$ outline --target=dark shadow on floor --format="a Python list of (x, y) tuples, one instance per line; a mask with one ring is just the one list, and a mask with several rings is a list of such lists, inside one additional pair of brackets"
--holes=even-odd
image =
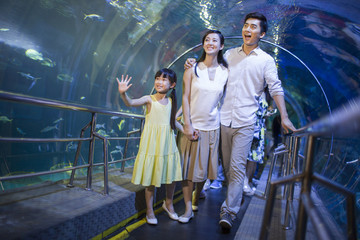
[[(206, 197), (204, 200), (200, 200), (199, 205), (199, 211), (195, 213), (195, 217), (187, 224), (182, 224), (176, 221), (171, 220), (164, 211), (157, 215), (158, 221), (158, 225), (152, 226), (145, 224), (130, 233), (130, 237), (128, 239), (134, 240), (135, 239), (141, 240), (146, 239), (173, 239), (171, 240), (181, 239), (235, 239), (234, 238), (252, 197), (244, 196), (242, 206), (237, 219), (234, 223), (233, 228), (228, 232), (223, 232), (218, 223), (219, 221), (219, 217), (220, 207), (225, 198), (226, 192), (226, 188), (219, 189), (210, 189), (206, 191)], [(175, 204), (175, 209), (179, 216), (183, 214), (185, 210), (185, 206), (183, 200)]]

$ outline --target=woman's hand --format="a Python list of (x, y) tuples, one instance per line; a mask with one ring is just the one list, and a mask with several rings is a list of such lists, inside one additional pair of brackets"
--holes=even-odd
[(191, 141), (196, 141), (198, 138), (199, 134), (198, 130), (193, 129), (192, 125), (184, 125), (184, 128), (183, 132), (187, 138)]
[(116, 79), (118, 83), (118, 90), (120, 94), (122, 94), (126, 92), (132, 85), (133, 84), (129, 84), (129, 83), (132, 78), (127, 75), (126, 76), (124, 80), (124, 75), (122, 75), (121, 80), (121, 82), (117, 77)]

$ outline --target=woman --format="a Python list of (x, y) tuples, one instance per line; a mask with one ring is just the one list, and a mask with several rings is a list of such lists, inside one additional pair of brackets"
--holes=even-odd
[[(178, 144), (183, 166), (183, 180), (182, 185), (186, 209), (184, 214), (179, 218), (179, 222), (186, 223), (194, 216), (192, 212), (198, 210), (197, 203), (198, 199), (206, 179), (213, 180), (217, 178), (218, 152), (219, 143), (220, 125), (219, 105), (223, 94), (228, 75), (227, 64), (223, 57), (222, 50), (224, 47), (224, 38), (220, 31), (212, 30), (207, 31), (202, 40), (203, 48), (204, 49), (202, 55), (193, 68), (185, 70), (183, 78), (183, 93), (182, 104), (184, 127), (184, 133), (179, 133)], [(197, 184), (192, 202), (193, 182)]]

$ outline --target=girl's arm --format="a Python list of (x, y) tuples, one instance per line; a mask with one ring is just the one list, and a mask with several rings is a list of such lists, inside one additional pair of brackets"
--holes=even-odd
[(184, 120), (184, 129), (183, 131), (186, 137), (190, 140), (195, 140), (197, 139), (197, 135), (192, 126), (190, 118), (190, 98), (191, 82), (192, 68), (190, 68), (185, 70), (183, 77), (183, 91), (182, 104), (182, 108)]
[(124, 102), (126, 106), (135, 106), (148, 105), (151, 103), (151, 99), (149, 95), (147, 95), (137, 99), (131, 99), (128, 95), (127, 97), (126, 91), (133, 85), (129, 83), (132, 78), (133, 77), (128, 77), (128, 75), (127, 74), (124, 80), (124, 75), (122, 75), (121, 82), (117, 77), (118, 86), (118, 90), (122, 99)]
[(182, 112), (182, 105), (178, 110), (175, 117), (176, 119), (181, 116)]
[(180, 123), (181, 122), (175, 121), (175, 125), (178, 130), (183, 133), (184, 132), (184, 128), (183, 127)]
[(184, 131), (183, 126), (181, 120), (182, 116), (181, 118), (182, 112), (182, 105), (178, 110), (175, 117), (176, 121), (175, 120), (175, 125), (178, 130), (179, 131), (183, 133)]

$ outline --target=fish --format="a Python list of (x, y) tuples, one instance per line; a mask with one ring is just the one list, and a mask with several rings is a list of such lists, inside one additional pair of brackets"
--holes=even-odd
[(39, 80), (37, 79), (41, 79), (42, 78), (37, 78), (31, 75), (30, 73), (18, 72), (19, 74), (27, 79), (34, 81)]
[(5, 28), (0, 28), (1, 33), (2, 32), (6, 32), (10, 30), (11, 29)]
[(58, 125), (53, 125), (55, 126), (48, 126), (44, 128), (39, 132), (44, 133), (57, 129), (56, 130), (60, 129), (56, 126)]
[(8, 122), (12, 122), (13, 119), (10, 119), (6, 116), (0, 116), (0, 122), (7, 123)]
[(43, 58), (45, 59), (41, 61), (41, 65), (47, 66), (48, 67), (52, 67), (56, 66), (56, 63), (50, 59), (48, 58)]
[(114, 150), (109, 153), (111, 154), (116, 154), (121, 153), (123, 155), (122, 151), (120, 150)]
[(120, 3), (118, 3), (118, 0), (111, 0), (113, 1), (108, 1), (109, 4), (114, 7), (119, 9), (123, 8), (120, 6)]
[(100, 128), (97, 132), (98, 134), (104, 136), (105, 137), (109, 137), (109, 136), (106, 132), (105, 130), (101, 129)]
[(92, 20), (100, 21), (104, 21), (104, 18), (101, 16), (97, 14), (84, 14), (84, 20), (86, 20), (88, 18)]
[(29, 87), (28, 90), (28, 91), (31, 90), (36, 83), (38, 79), (42, 79), (40, 78), (38, 78), (34, 77), (28, 73), (18, 72), (19, 74), (28, 79), (32, 81), (32, 82)]
[(57, 77), (58, 80), (66, 82), (72, 82), (74, 80), (73, 77), (67, 74), (58, 74)]
[[(51, 167), (50, 166), (50, 171), (56, 170), (58, 169), (62, 169), (69, 168), (73, 167), (72, 163), (68, 162), (70, 163), (66, 163), (62, 162), (63, 163), (59, 163)], [(70, 175), (72, 171), (70, 170), (65, 172), (63, 173), (65, 173), (70, 176)]]
[[(117, 149), (112, 151), (110, 153), (111, 162), (112, 161), (116, 160), (114, 159), (116, 158), (112, 155), (115, 155), (117, 159), (119, 156), (119, 155), (116, 154), (120, 154), (120, 160), (124, 156), (122, 151), (121, 149)], [(117, 145), (116, 147), (118, 147)]]
[(83, 100), (87, 98), (85, 96), (81, 96), (80, 99), (81, 100)]
[(115, 145), (115, 148), (121, 151), (125, 150), (124, 149), (124, 147), (122, 146), (117, 145), (116, 147)]
[(123, 151), (124, 147), (122, 146), (117, 145), (117, 146), (114, 147), (117, 149), (110, 152), (111, 156), (113, 154), (117, 154), (120, 153), (123, 157)]
[(115, 77), (109, 76), (105, 78), (107, 79), (106, 80), (110, 82), (114, 82), (115, 81)]
[(118, 126), (120, 132), (124, 127), (125, 126), (124, 123), (125, 125), (125, 120), (123, 120), (125, 119), (121, 120), (117, 126)]
[(66, 147), (65, 151), (68, 152), (70, 152), (72, 150), (76, 150), (78, 145), (78, 144), (75, 143), (75, 144), (72, 142), (71, 142), (67, 144)]
[(105, 129), (105, 123), (101, 124), (96, 124), (96, 129), (101, 128)]
[(33, 49), (27, 49), (25, 53), (25, 55), (31, 59), (38, 61), (43, 61), (44, 59), (42, 55), (43, 54)]
[(56, 124), (64, 120), (63, 118), (60, 118), (54, 121), (52, 122), (55, 124)]
[(119, 116), (113, 116), (110, 118), (114, 120), (119, 118)]
[(34, 80), (30, 85), (27, 91), (30, 91), (36, 83), (37, 81), (38, 80)]
[(151, 73), (152, 67), (153, 66), (149, 66), (145, 71), (141, 80), (140, 79), (140, 83), (143, 85), (147, 83), (145, 82), (148, 82), (150, 71)]
[(16, 128), (17, 132), (18, 132), (22, 135), (26, 135), (26, 133), (19, 128), (18, 127)]

